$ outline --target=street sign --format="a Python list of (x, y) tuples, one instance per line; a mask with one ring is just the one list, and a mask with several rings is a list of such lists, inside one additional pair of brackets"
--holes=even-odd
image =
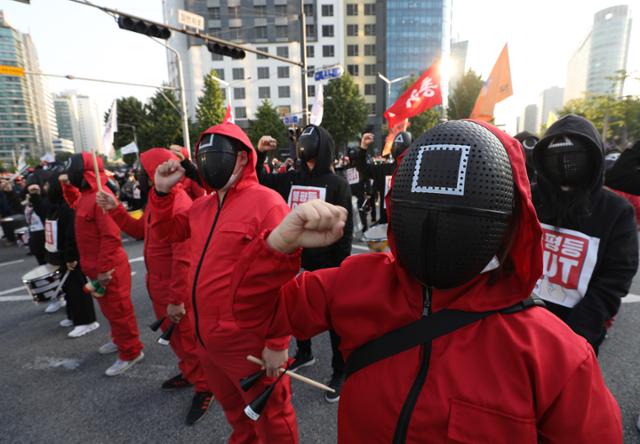
[(332, 79), (338, 78), (343, 75), (344, 70), (342, 66), (338, 65), (333, 67), (317, 70), (314, 75), (314, 80), (317, 81)]
[(204, 17), (181, 9), (178, 9), (178, 23), (183, 24), (181, 25), (188, 26), (194, 28), (198, 30), (205, 30), (204, 21)]
[(299, 117), (296, 115), (286, 115), (288, 116), (284, 116), (283, 121), (285, 125), (297, 125), (299, 122)]
[(5, 65), (0, 65), (0, 75), (23, 77), (24, 77), (25, 73), (25, 72), (24, 68), (15, 66)]

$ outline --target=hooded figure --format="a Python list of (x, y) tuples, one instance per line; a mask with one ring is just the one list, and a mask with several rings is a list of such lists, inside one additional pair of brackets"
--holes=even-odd
[(612, 189), (635, 195), (640, 195), (640, 139), (630, 148), (625, 150), (621, 153), (607, 172), (606, 177), (605, 184)]
[[(390, 252), (350, 256), (339, 268), (297, 274), (300, 259), (299, 251), (275, 250), (269, 232), (251, 242), (237, 264), (247, 271), (234, 280), (234, 310), (243, 327), (267, 335), (295, 334), (309, 337), (331, 327), (342, 337), (341, 349), (349, 367), (352, 356), (366, 344), (397, 329), (442, 316), (485, 316), (476, 321), (351, 372), (344, 386), (338, 412), (338, 443), (510, 442), (531, 443), (543, 442), (622, 443), (621, 417), (617, 403), (604, 384), (592, 347), (548, 311), (538, 306), (523, 310), (503, 310), (528, 298), (542, 271), (542, 233), (531, 199), (522, 150), (518, 142), (490, 124), (468, 120), (442, 123), (418, 138), (404, 156), (394, 177), (388, 202)], [(405, 256), (412, 237), (417, 247), (436, 249), (438, 256), (453, 266), (443, 270), (447, 277), (442, 288), (423, 286), (436, 284), (438, 276), (429, 274), (429, 265), (414, 272), (411, 260), (434, 257), (424, 249), (413, 258)], [(272, 233), (291, 234), (281, 229), (302, 216), (292, 214)], [(412, 207), (420, 219), (403, 217), (409, 200), (417, 200)], [(470, 232), (460, 231), (469, 218), (487, 223), (471, 225)], [(450, 236), (456, 233), (463, 234), (460, 241)], [(457, 258), (465, 268), (457, 268)]]
[[(344, 177), (335, 174), (332, 168), (335, 151), (334, 138), (321, 126), (309, 125), (303, 129), (298, 138), (298, 157), (303, 161), (298, 171), (291, 171), (281, 174), (266, 174), (263, 169), (265, 151), (259, 154), (257, 164), (258, 173), (261, 183), (277, 191), (288, 200), (289, 206), (293, 208), (307, 200), (318, 198), (335, 205), (343, 207), (351, 214), (352, 206), (350, 185)], [(352, 218), (349, 216), (349, 222), (341, 239), (332, 245), (325, 247), (304, 249), (302, 253), (302, 269), (311, 271), (326, 268), (338, 267), (351, 253), (351, 246), (353, 227)], [(325, 396), (328, 402), (338, 402), (340, 389), (344, 376), (344, 363), (339, 350), (339, 337), (331, 330), (331, 341), (333, 354), (332, 361), (333, 374), (329, 384), (337, 393)], [(311, 348), (311, 337), (298, 337), (295, 362), (289, 367), (293, 369), (311, 365), (315, 362)]]
[(528, 178), (531, 185), (534, 185), (536, 181), (536, 174), (534, 165), (533, 160), (533, 150), (536, 144), (539, 140), (539, 137), (527, 131), (523, 131), (515, 135), (514, 138), (520, 142), (524, 152)]
[[(263, 231), (273, 229), (289, 211), (279, 194), (258, 184), (255, 168), (257, 155), (247, 135), (236, 124), (224, 123), (211, 127), (202, 133), (196, 145), (195, 157), (201, 179), (214, 192), (199, 199), (187, 210), (175, 211), (176, 193), (150, 193), (150, 203), (157, 212), (159, 237), (174, 242), (188, 240), (191, 254), (188, 278), (198, 352), (209, 387), (222, 407), (233, 430), (229, 443), (263, 442), (268, 443), (294, 443), (298, 441), (295, 414), (291, 405), (290, 381), (286, 376), (275, 386), (271, 397), (259, 421), (254, 422), (243, 413), (244, 408), (274, 380), (262, 377), (248, 392), (242, 391), (239, 380), (256, 371), (255, 366), (246, 360), (247, 355), (261, 356), (265, 348), (280, 351), (288, 349), (290, 336), (269, 339), (241, 330), (238, 326), (232, 308), (233, 290), (231, 286), (232, 276), (246, 271), (237, 267), (238, 258), (243, 256), (245, 247)], [(213, 185), (223, 184), (223, 189), (214, 188)], [(247, 165), (241, 167), (244, 158)]]
[(533, 154), (538, 180), (533, 190), (533, 201), (544, 231), (544, 273), (535, 290), (536, 294), (547, 302), (547, 307), (564, 321), (576, 332), (587, 339), (597, 352), (606, 334), (605, 326), (618, 312), (622, 297), (626, 296), (638, 266), (638, 242), (634, 209), (626, 200), (603, 187), (604, 173), (604, 148), (598, 132), (588, 120), (575, 115), (567, 115), (553, 124), (535, 147)]
[(127, 370), (144, 357), (142, 344), (140, 340), (134, 309), (131, 299), (131, 271), (126, 252), (122, 245), (119, 228), (111, 218), (96, 203), (97, 183), (99, 179), (105, 192), (111, 193), (106, 184), (108, 180), (105, 174), (101, 158), (97, 159), (100, 174), (97, 178), (94, 172), (92, 153), (84, 152), (71, 156), (66, 171), (69, 183), (63, 183), (63, 193), (68, 205), (75, 210), (75, 225), (76, 241), (80, 257), (80, 268), (90, 280), (103, 280), (106, 291), (103, 297), (98, 298), (99, 305), (111, 328), (112, 343), (107, 343), (99, 349), (101, 353), (118, 352), (118, 360), (104, 373), (108, 376), (114, 376)]
[[(189, 426), (195, 424), (208, 410), (212, 395), (205, 378), (196, 350), (196, 342), (193, 326), (188, 279), (190, 263), (189, 241), (171, 243), (160, 237), (157, 228), (160, 219), (152, 201), (146, 206), (143, 216), (138, 219), (131, 217), (122, 205), (117, 205), (108, 212), (111, 217), (125, 233), (137, 239), (144, 239), (144, 261), (147, 269), (146, 284), (157, 320), (168, 316), (168, 305), (183, 306), (185, 314), (175, 327), (170, 341), (170, 345), (179, 361), (180, 374), (164, 382), (161, 387), (166, 390), (180, 388), (193, 385), (195, 393), (186, 421)], [(179, 159), (166, 148), (151, 148), (140, 155), (144, 181), (152, 181), (158, 166), (171, 159)], [(171, 190), (174, 202), (173, 209), (174, 213), (188, 211), (193, 202), (179, 183)], [(170, 323), (167, 319), (161, 326), (163, 332), (169, 327)], [(150, 193), (156, 192), (151, 188)]]

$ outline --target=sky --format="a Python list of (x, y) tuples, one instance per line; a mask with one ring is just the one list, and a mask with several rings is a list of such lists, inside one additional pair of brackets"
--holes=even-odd
[[(505, 42), (509, 47), (514, 95), (498, 105), (495, 113), (496, 123), (504, 124), (508, 132), (515, 131), (516, 118), (528, 103), (536, 103), (540, 92), (551, 86), (564, 86), (568, 60), (587, 35), (595, 12), (606, 7), (625, 3), (608, 0), (453, 0), (453, 36), (461, 40), (469, 40), (467, 67), (487, 77)], [(168, 79), (165, 50), (161, 46), (142, 35), (120, 30), (112, 17), (98, 10), (64, 0), (31, 0), (31, 6), (10, 0), (0, 0), (0, 10), (4, 10), (6, 19), (19, 31), (31, 33), (39, 55), (41, 71), (46, 73), (63, 74), (159, 85)], [(154, 93), (153, 89), (110, 85), (99, 83), (48, 78), (48, 86), (53, 93), (73, 88), (92, 97), (97, 101), (101, 113), (106, 112), (114, 98), (132, 95), (144, 100)], [(162, 0), (92, 0), (96, 3), (162, 22)], [(632, 12), (634, 19), (629, 57), (628, 70), (640, 73), (640, 4)], [(626, 93), (640, 94), (640, 80), (629, 80)], [(632, 5), (637, 0), (627, 0), (626, 4)]]

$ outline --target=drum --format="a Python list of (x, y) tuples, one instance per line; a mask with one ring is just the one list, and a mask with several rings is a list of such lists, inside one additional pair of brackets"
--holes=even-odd
[(26, 226), (26, 222), (24, 214), (15, 214), (1, 219), (0, 220), (0, 225), (5, 236), (9, 241), (14, 242), (16, 241), (14, 231), (19, 228)]
[(367, 244), (369, 248), (372, 252), (381, 252), (388, 251), (387, 228), (387, 224), (378, 224), (365, 231), (364, 235), (364, 239)]
[(14, 230), (14, 235), (15, 241), (19, 248), (20, 247), (24, 247), (28, 249), (29, 239), (29, 231), (27, 227), (23, 227)]
[[(49, 302), (53, 297), (61, 281), (62, 275), (58, 266), (47, 264), (37, 267), (29, 272), (22, 276), (22, 281), (35, 303)], [(61, 291), (58, 296), (62, 296), (63, 292)]]

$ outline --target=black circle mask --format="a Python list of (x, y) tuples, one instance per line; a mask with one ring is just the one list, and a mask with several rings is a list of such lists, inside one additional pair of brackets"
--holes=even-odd
[(235, 168), (238, 150), (234, 140), (226, 136), (218, 134), (205, 134), (200, 141), (197, 150), (197, 164), (200, 174), (207, 185), (211, 188), (217, 190), (222, 189), (228, 182)]
[(80, 189), (82, 187), (84, 179), (84, 162), (83, 157), (81, 153), (78, 153), (71, 156), (68, 160), (65, 167), (65, 171), (68, 177), (70, 183), (75, 187)]
[(392, 147), (392, 155), (395, 160), (408, 148), (409, 148), (412, 142), (412, 135), (408, 132), (405, 131), (398, 133), (394, 139)]

